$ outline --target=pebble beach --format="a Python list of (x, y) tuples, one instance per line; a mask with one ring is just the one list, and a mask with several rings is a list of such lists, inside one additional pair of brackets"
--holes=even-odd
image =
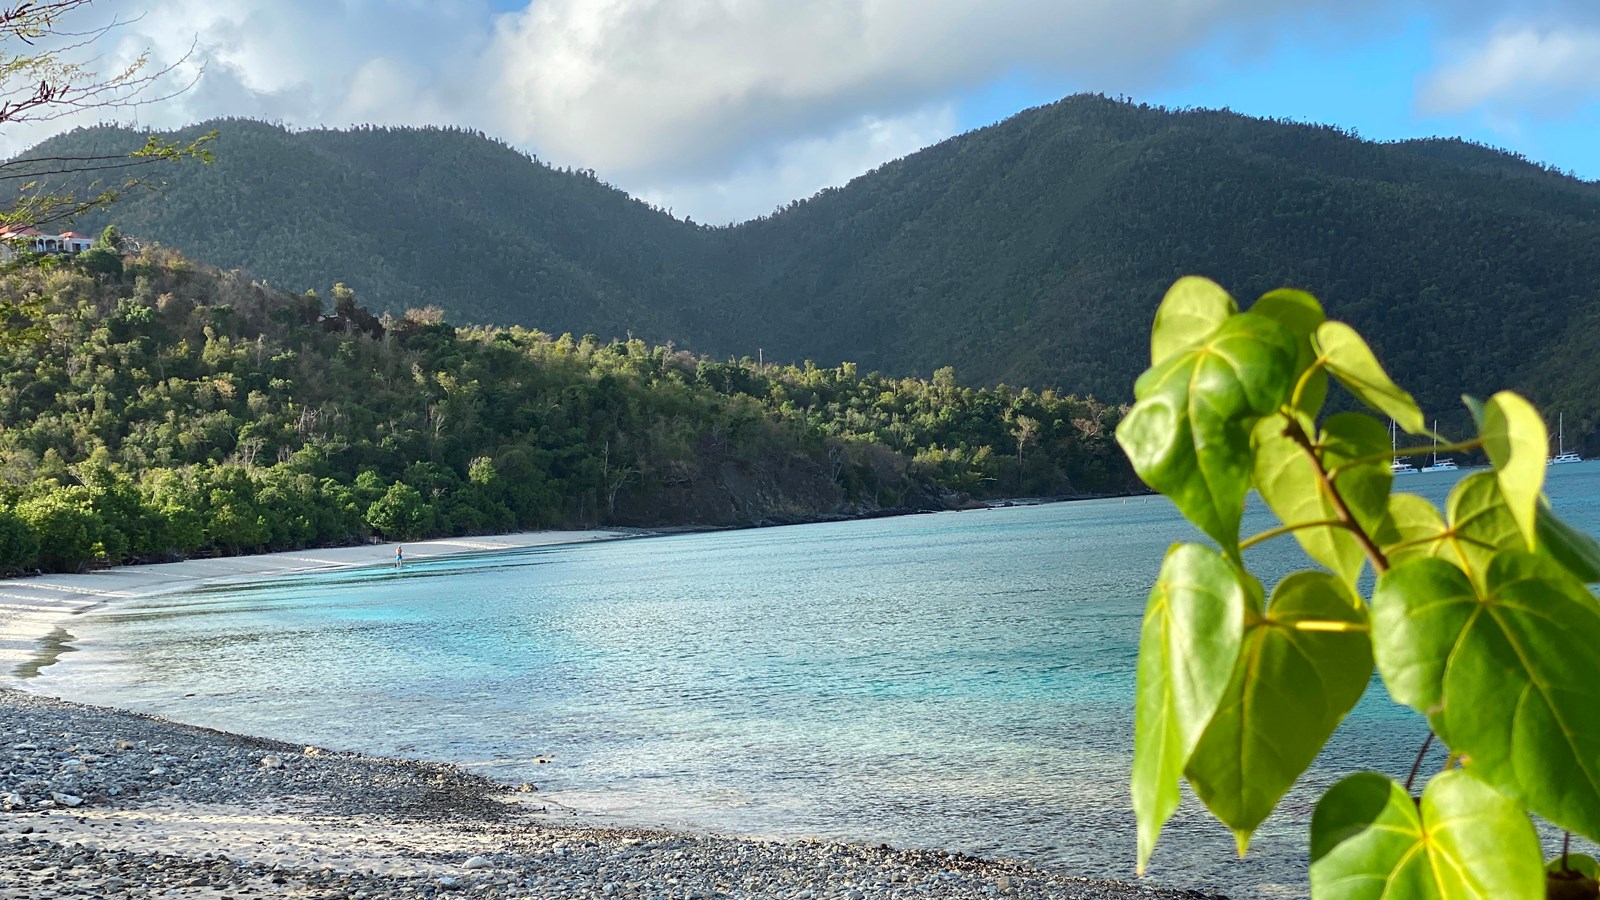
[[(79, 704), (0, 685), (0, 900), (295, 897), (310, 900), (381, 900), (385, 898), (656, 898), (678, 900), (725, 898), (1036, 898), (1084, 900), (1211, 897), (1215, 895), (1088, 879), (1015, 861), (819, 841), (782, 841), (594, 826), (541, 796), (535, 784), (502, 784), (444, 763), (379, 758), (197, 728), (131, 712)], [(103, 604), (192, 587), (320, 568), (386, 564), (393, 547), (364, 547), (185, 562), (0, 582), (0, 668), (7, 679), (40, 658), (41, 642), (78, 612)], [(547, 532), (463, 541), (435, 541), (406, 546), (407, 560), (627, 536), (608, 532)]]
[(542, 802), (534, 784), (505, 785), (438, 763), (382, 759), (195, 728), (123, 711), (81, 705), (10, 689), (0, 693), (0, 899), (296, 897), (311, 900), (379, 900), (383, 898), (783, 898), (1047, 898), (1053, 900), (1122, 900), (1126, 898), (1198, 898), (1212, 895), (1082, 879), (1020, 863), (950, 854), (819, 842), (783, 842), (642, 830), (598, 828), (564, 822), (571, 813)]

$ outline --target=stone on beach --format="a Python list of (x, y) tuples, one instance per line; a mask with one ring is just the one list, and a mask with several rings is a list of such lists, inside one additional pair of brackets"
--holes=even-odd
[(1199, 894), (1081, 879), (1060, 871), (968, 856), (818, 842), (757, 841), (632, 829), (586, 827), (563, 809), (557, 819), (508, 799), (516, 788), (437, 763), (375, 759), (344, 753), (304, 754), (295, 746), (190, 728), (153, 719), (0, 689), (0, 729), (29, 743), (29, 751), (0, 752), (0, 807), (0, 898), (87, 897), (145, 898), (281, 896), (349, 900), (417, 900), (448, 895), (490, 900), (521, 898), (829, 898), (833, 900), (1024, 897), (1042, 900), (1118, 900), (1195, 897)]

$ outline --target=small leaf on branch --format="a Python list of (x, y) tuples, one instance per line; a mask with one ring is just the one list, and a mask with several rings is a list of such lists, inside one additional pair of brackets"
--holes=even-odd
[(1328, 321), (1319, 326), (1314, 338), (1316, 346), (1330, 373), (1367, 406), (1395, 420), (1402, 429), (1412, 434), (1426, 434), (1427, 430), (1422, 412), (1411, 395), (1396, 385), (1387, 374), (1368, 345), (1355, 330), (1342, 322)]
[(1365, 610), (1348, 586), (1335, 575), (1305, 570), (1291, 575), (1275, 588), (1265, 614), (1248, 618), (1243, 645), (1220, 707), (1208, 724), (1185, 769), (1185, 776), (1214, 815), (1235, 833), (1241, 855), (1246, 850), (1250, 836), (1309, 765), (1370, 682), (1373, 665)]
[(1437, 508), (1428, 500), (1418, 495), (1403, 493), (1392, 493), (1388, 500), (1388, 525), (1390, 530), (1380, 545), (1393, 565), (1408, 559), (1433, 555), (1432, 548), (1436, 542), (1443, 540), (1447, 527)]
[[(1330, 417), (1317, 439), (1319, 459), (1325, 469), (1340, 468), (1332, 482), (1357, 522), (1371, 534), (1378, 535), (1386, 525), (1388, 496), (1393, 477), (1389, 464), (1379, 461), (1351, 466), (1353, 460), (1374, 457), (1388, 449), (1389, 437), (1381, 422), (1357, 413), (1343, 413)], [(1255, 455), (1253, 481), (1262, 498), (1285, 525), (1294, 526), (1338, 519), (1336, 505), (1320, 482), (1313, 462), (1299, 442), (1285, 433), (1290, 420), (1281, 413), (1262, 419), (1252, 433)], [(1333, 526), (1298, 527), (1293, 533), (1308, 555), (1353, 586), (1360, 574), (1365, 557), (1360, 543), (1348, 528)], [(1313, 426), (1307, 415), (1295, 414), (1302, 432), (1310, 435)]]
[(1540, 551), (1549, 555), (1580, 580), (1589, 583), (1600, 582), (1600, 545), (1593, 537), (1570, 526), (1557, 517), (1546, 501), (1541, 501), (1537, 516), (1536, 527)]
[(1246, 312), (1227, 319), (1208, 339), (1147, 370), (1134, 385), (1137, 401), (1117, 429), (1117, 438), (1137, 473), (1150, 487), (1168, 496), (1189, 520), (1233, 555), (1237, 552), (1239, 524), (1250, 482), (1250, 432), (1259, 419), (1280, 407), (1293, 388), (1294, 336), (1272, 319)]
[(1250, 312), (1266, 316), (1279, 322), (1296, 338), (1297, 356), (1295, 367), (1296, 384), (1305, 381), (1300, 388), (1296, 408), (1314, 417), (1321, 409), (1326, 397), (1328, 378), (1326, 370), (1319, 366), (1307, 374), (1317, 360), (1317, 352), (1311, 340), (1317, 329), (1327, 318), (1319, 301), (1309, 293), (1287, 288), (1272, 291), (1262, 296), (1250, 307)]
[[(1443, 559), (1465, 570), (1476, 583), (1484, 577), (1491, 559), (1500, 550), (1524, 546), (1523, 535), (1505, 503), (1497, 478), (1493, 472), (1478, 472), (1461, 479), (1452, 490), (1448, 502), (1450, 523), (1447, 527), (1429, 502), (1415, 495), (1399, 494), (1390, 496), (1390, 522), (1395, 529), (1383, 546), (1392, 563), (1430, 556)], [(1582, 581), (1600, 582), (1600, 546), (1592, 537), (1569, 526), (1554, 514), (1547, 501), (1541, 500), (1536, 519), (1540, 555), (1549, 556)]]
[(1509, 391), (1501, 391), (1492, 396), (1482, 407), (1480, 430), (1485, 449), (1493, 465), (1507, 504), (1530, 549), (1536, 546), (1536, 512), (1546, 472), (1548, 437), (1543, 420), (1536, 409), (1519, 395)]
[(1179, 805), (1179, 779), (1184, 766), (1221, 701), (1238, 657), (1245, 619), (1252, 602), (1242, 572), (1214, 550), (1195, 544), (1180, 544), (1170, 550), (1149, 599), (1141, 633), (1137, 671), (1132, 793), (1138, 828), (1138, 868), (1143, 872), (1163, 825)]
[(1156, 313), (1151, 337), (1151, 366), (1157, 366), (1173, 356), (1206, 340), (1230, 317), (1238, 312), (1237, 304), (1224, 289), (1211, 280), (1196, 276), (1186, 276), (1175, 282), (1165, 295)]

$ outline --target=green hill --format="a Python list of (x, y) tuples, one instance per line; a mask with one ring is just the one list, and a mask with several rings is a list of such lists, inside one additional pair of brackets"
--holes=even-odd
[[(1307, 288), (1372, 339), (1390, 367), (1448, 427), (1464, 423), (1456, 395), (1510, 386), (1566, 410), (1569, 439), (1600, 423), (1591, 327), (1600, 305), (1600, 188), (1495, 150), (1449, 139), (1372, 144), (1333, 128), (1256, 119), (1219, 111), (1173, 111), (1079, 95), (935, 145), (774, 214), (730, 228), (708, 228), (675, 220), (582, 173), (558, 171), (476, 134), (432, 128), (289, 132), (256, 122), (221, 122), (216, 165), (172, 168), (167, 189), (120, 202), (109, 215), (127, 231), (295, 290), (346, 280), (366, 304), (391, 310), (436, 303), (462, 321), (529, 324), (554, 332), (640, 335), (722, 357), (765, 354), (768, 360), (857, 360), (864, 369), (923, 375), (952, 364), (964, 382), (1032, 384), (1123, 400), (1142, 365), (1148, 321), (1163, 288), (1181, 273), (1209, 274), (1245, 299), (1282, 284)], [(135, 145), (140, 134), (92, 128), (54, 139), (38, 153)]]
[(716, 361), (636, 339), (610, 343), (517, 329), (455, 328), (430, 311), (380, 319), (336, 287), (330, 314), (318, 299), (279, 291), (187, 261), (173, 250), (147, 247), (135, 255), (45, 259), (0, 265), (0, 300), (20, 302), (33, 328), (0, 341), (0, 571), (240, 552), (557, 526), (743, 525), (967, 506), (976, 497), (1126, 492), (1139, 486), (1112, 440), (1119, 408), (1050, 392), (956, 387), (946, 372), (929, 381), (863, 374), (852, 364), (826, 368)]

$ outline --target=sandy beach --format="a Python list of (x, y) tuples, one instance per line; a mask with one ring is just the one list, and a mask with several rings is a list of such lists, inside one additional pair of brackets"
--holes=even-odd
[[(37, 655), (44, 640), (76, 614), (106, 604), (233, 581), (250, 581), (283, 574), (331, 568), (393, 565), (397, 545), (386, 543), (244, 556), (197, 559), (162, 564), (116, 567), (79, 574), (60, 574), (0, 580), (0, 681), (10, 677), (17, 665)], [(540, 531), (481, 537), (436, 539), (403, 544), (406, 561), (415, 561), (444, 556), (550, 546), (634, 537), (636, 532), (596, 531)]]

